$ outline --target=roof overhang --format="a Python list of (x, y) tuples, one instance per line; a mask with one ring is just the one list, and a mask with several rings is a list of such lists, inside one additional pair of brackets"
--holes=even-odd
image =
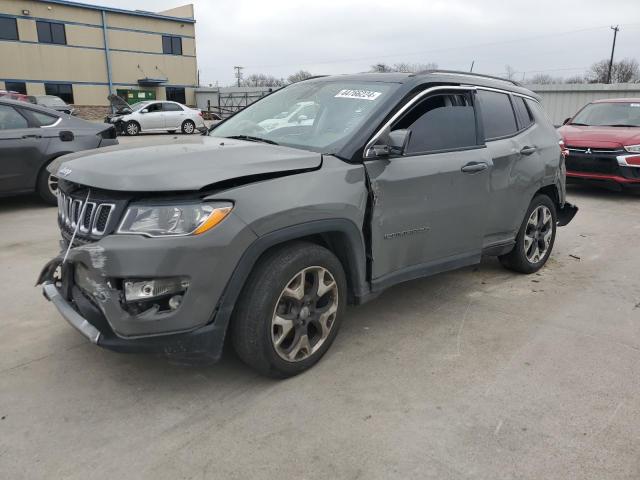
[(196, 23), (195, 19), (192, 18), (176, 17), (159, 13), (136, 10), (129, 10), (83, 3), (71, 0), (38, 0), (45, 3), (56, 4), (73, 7), (123, 14), (172, 21), (184, 23)]
[(168, 79), (164, 78), (152, 78), (146, 77), (144, 78), (138, 79), (137, 83), (141, 86), (158, 86), (167, 83)]

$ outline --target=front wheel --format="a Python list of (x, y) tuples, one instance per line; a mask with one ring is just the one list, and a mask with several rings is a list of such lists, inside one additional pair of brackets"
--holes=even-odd
[(235, 349), (239, 357), (250, 366), (268, 376), (283, 378), (298, 374), (312, 367), (327, 351), (335, 338), (344, 312), (346, 300), (346, 279), (341, 263), (332, 252), (318, 245), (304, 242), (296, 242), (271, 251), (259, 261), (244, 288), (232, 320), (232, 336)]
[(125, 130), (128, 136), (135, 136), (139, 134), (140, 130), (140, 126), (137, 122), (133, 121), (129, 121), (126, 125)]
[(43, 201), (50, 205), (57, 205), (57, 200), (58, 178), (47, 171), (45, 166), (40, 173), (37, 180), (37, 192)]
[(534, 197), (528, 209), (516, 239), (516, 244), (513, 250), (509, 253), (500, 257), (500, 261), (506, 268), (523, 273), (534, 273), (544, 266), (550, 255), (554, 245), (557, 226), (557, 214), (555, 204), (547, 195), (539, 194)]

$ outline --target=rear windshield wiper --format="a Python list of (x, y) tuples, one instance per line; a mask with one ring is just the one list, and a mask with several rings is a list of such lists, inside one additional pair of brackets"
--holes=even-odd
[(259, 137), (244, 135), (231, 135), (233, 136), (228, 136), (224, 138), (237, 139), (249, 141), (260, 142), (269, 144), (274, 145), (278, 145), (278, 143), (277, 142)]

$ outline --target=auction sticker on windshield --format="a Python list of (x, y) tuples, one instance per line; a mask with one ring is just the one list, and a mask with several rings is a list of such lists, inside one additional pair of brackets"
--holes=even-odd
[(334, 98), (348, 98), (373, 101), (377, 99), (383, 92), (379, 92), (367, 90), (363, 90), (343, 89), (336, 94)]

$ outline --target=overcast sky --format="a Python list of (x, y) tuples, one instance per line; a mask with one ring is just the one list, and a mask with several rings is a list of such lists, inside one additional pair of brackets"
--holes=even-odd
[[(640, 0), (363, 0), (195, 0), (197, 55), (201, 83), (227, 85), (234, 81), (233, 65), (243, 65), (245, 74), (264, 73), (285, 77), (302, 68), (314, 74), (348, 73), (365, 71), (375, 62), (435, 62), (442, 68), (468, 70), (474, 59), (476, 72), (504, 75), (506, 64), (518, 71), (517, 79), (540, 72), (558, 76), (568, 76), (585, 71), (593, 62), (609, 57), (613, 33), (608, 26), (619, 24), (621, 29), (616, 46), (616, 59), (634, 57), (640, 60)], [(101, 0), (93, 3), (121, 8), (157, 11), (188, 3), (180, 0)]]

